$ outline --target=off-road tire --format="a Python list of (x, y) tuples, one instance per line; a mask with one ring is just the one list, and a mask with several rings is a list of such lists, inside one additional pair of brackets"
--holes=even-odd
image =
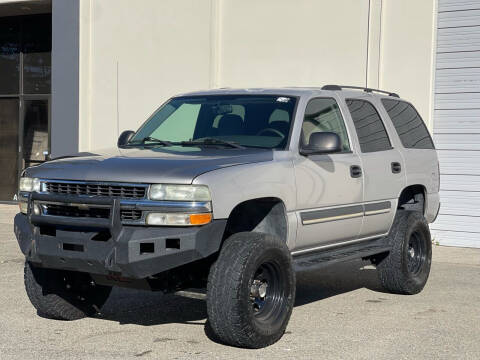
[(411, 295), (419, 293), (424, 287), (428, 279), (431, 265), (432, 251), (432, 246), (430, 233), (428, 224), (421, 212), (402, 210), (399, 209), (394, 220), (390, 233), (386, 239), (392, 247), (390, 253), (377, 265), (377, 269), (380, 280), (384, 288), (391, 293)]
[[(295, 298), (295, 277), (290, 252), (285, 243), (270, 235), (252, 232), (236, 233), (226, 240), (216, 261), (210, 269), (207, 288), (207, 307), (209, 326), (220, 342), (234, 346), (248, 348), (260, 348), (268, 346), (279, 340), (284, 333), (291, 315)], [(266, 295), (253, 297), (252, 292), (255, 284), (267, 284)]]
[(111, 291), (111, 287), (95, 285), (88, 274), (35, 267), (32, 263), (26, 261), (24, 269), (24, 281), (27, 294), (32, 304), (36, 309), (39, 315), (48, 318), (60, 320), (75, 320), (96, 314), (101, 308), (107, 300)]

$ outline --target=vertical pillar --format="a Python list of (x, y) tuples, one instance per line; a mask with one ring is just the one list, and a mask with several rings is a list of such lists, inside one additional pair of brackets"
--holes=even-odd
[(52, 0), (52, 97), (51, 120), (51, 147), (53, 157), (77, 152), (79, 147), (79, 0)]
[(380, 63), (381, 41), (382, 19), (382, 0), (369, 0), (369, 16), (368, 20), (369, 24), (368, 29), (368, 40), (366, 72), (366, 78), (365, 82), (367, 87), (375, 88), (379, 88), (380, 80)]

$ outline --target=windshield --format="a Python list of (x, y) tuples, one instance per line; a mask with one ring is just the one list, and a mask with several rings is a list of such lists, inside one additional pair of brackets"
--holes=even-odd
[(282, 149), (286, 147), (294, 113), (297, 98), (288, 96), (254, 95), (214, 95), (204, 96), (180, 97), (171, 99), (156, 111), (137, 132), (131, 140), (128, 145), (145, 144), (164, 146), (183, 145), (228, 146), (232, 148), (243, 147), (254, 147)]

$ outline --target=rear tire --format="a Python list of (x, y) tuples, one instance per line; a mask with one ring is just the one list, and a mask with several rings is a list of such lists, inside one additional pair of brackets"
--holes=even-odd
[(95, 285), (88, 274), (36, 267), (31, 263), (27, 261), (24, 268), (24, 278), (25, 286), (28, 297), (40, 316), (60, 320), (75, 320), (96, 314), (101, 308), (107, 300), (111, 291), (111, 287)]
[(392, 247), (390, 253), (377, 265), (377, 269), (380, 280), (384, 288), (391, 293), (412, 295), (420, 292), (424, 287), (428, 279), (431, 266), (432, 252), (431, 238), (428, 224), (421, 212), (414, 211), (398, 210), (391, 230), (387, 240)]
[(211, 266), (207, 289), (207, 308), (209, 325), (219, 341), (234, 346), (249, 348), (260, 348), (268, 346), (279, 340), (284, 333), (292, 312), (295, 296), (295, 274), (292, 267), (290, 252), (285, 243), (270, 235), (258, 233), (237, 233), (227, 239), (216, 262)]

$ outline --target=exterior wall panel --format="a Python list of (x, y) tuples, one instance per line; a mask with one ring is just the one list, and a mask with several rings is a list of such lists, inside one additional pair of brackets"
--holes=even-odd
[(438, 29), (437, 41), (437, 51), (441, 53), (444, 52), (469, 51), (473, 51), (480, 50), (480, 28), (476, 27), (456, 27), (452, 28), (444, 28)]
[(461, 11), (466, 10), (479, 9), (480, 7), (478, 0), (439, 0), (439, 11)]
[[(436, 57), (436, 61), (437, 69), (441, 69), (448, 68), (452, 69), (457, 68), (480, 67), (480, 57), (478, 52), (474, 51), (472, 52), (467, 52), (437, 53)], [(478, 49), (480, 52), (480, 45)]]
[(438, 23), (438, 28), (451, 28), (471, 26), (477, 26), (480, 16), (480, 10), (479, 8), (471, 10), (444, 11), (443, 11), (441, 7), (439, 10)]
[(431, 226), (434, 239), (441, 244), (457, 246), (480, 247), (480, 73), (480, 1), (440, 0), (439, 5), (437, 47), (437, 60), (435, 90), (434, 137), (439, 155), (441, 178), (441, 208), (437, 221)]
[(480, 133), (480, 123), (478, 120), (480, 117), (480, 109), (459, 109), (455, 110), (435, 110), (435, 134), (448, 133)]

